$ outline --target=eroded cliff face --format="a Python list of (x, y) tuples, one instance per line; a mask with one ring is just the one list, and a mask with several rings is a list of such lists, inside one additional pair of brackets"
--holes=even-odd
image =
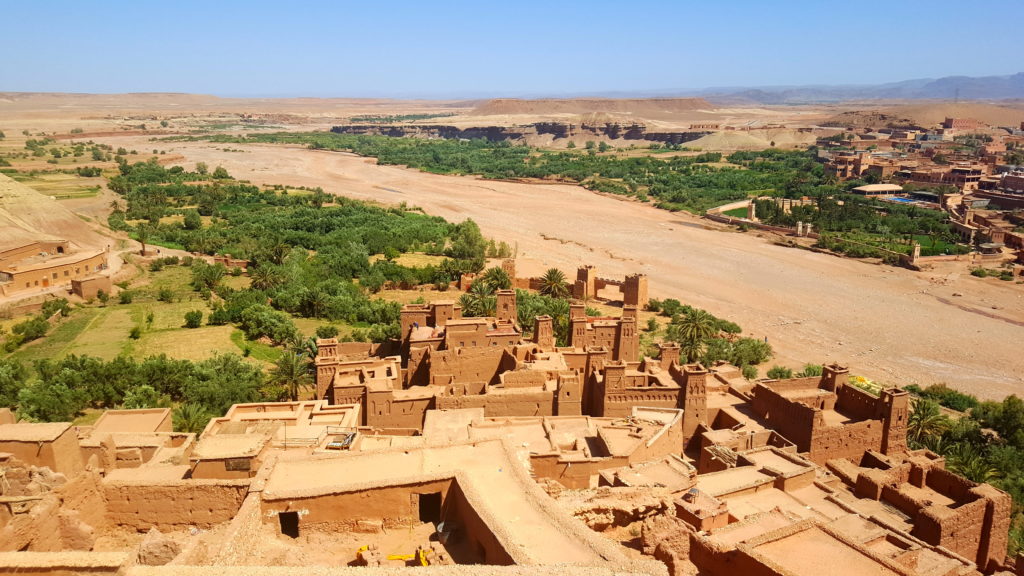
[(695, 140), (711, 132), (705, 131), (650, 132), (644, 124), (636, 123), (602, 122), (592, 123), (540, 122), (526, 125), (506, 127), (500, 126), (486, 126), (462, 128), (449, 125), (433, 125), (417, 124), (395, 125), (359, 124), (334, 126), (331, 131), (340, 134), (379, 135), (394, 137), (461, 139), (485, 139), (492, 142), (509, 141), (517, 143), (531, 143), (533, 139), (576, 140), (642, 141), (680, 144)]

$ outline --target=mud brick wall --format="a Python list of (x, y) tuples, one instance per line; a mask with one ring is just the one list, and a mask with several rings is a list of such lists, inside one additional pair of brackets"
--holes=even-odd
[(160, 530), (172, 530), (192, 526), (208, 528), (231, 520), (240, 508), (249, 487), (249, 480), (194, 480), (160, 484), (148, 484), (133, 482), (104, 482), (103, 489), (107, 504), (107, 520), (112, 524), (142, 532), (154, 527)]
[(488, 394), (473, 396), (437, 396), (436, 409), (443, 409), (483, 408), (486, 417), (519, 416), (550, 416), (555, 415), (555, 392), (540, 390), (535, 392), (529, 391), (511, 394)]
[(791, 402), (780, 394), (765, 386), (759, 385), (754, 388), (752, 407), (755, 412), (768, 420), (772, 428), (797, 446), (797, 451), (806, 452), (811, 449), (812, 432), (816, 421), (821, 416), (813, 409), (804, 405)]
[(547, 478), (558, 482), (569, 489), (585, 489), (591, 487), (591, 479), (595, 477), (603, 470), (625, 466), (629, 463), (625, 457), (613, 457), (571, 462), (563, 459), (560, 454), (545, 454), (541, 455), (531, 455), (530, 463), (533, 474), (539, 478)]
[(970, 560), (977, 560), (981, 546), (982, 529), (985, 524), (987, 500), (982, 499), (967, 503), (955, 509), (942, 506), (932, 506), (921, 510), (915, 520), (915, 524), (911, 534), (930, 544), (942, 546)]
[(955, 501), (961, 502), (975, 497), (971, 495), (971, 491), (977, 484), (965, 478), (943, 468), (933, 468), (928, 473), (926, 479), (927, 486), (938, 492), (947, 496)]
[(817, 464), (822, 465), (829, 460), (837, 458), (846, 458), (857, 462), (866, 449), (879, 450), (882, 443), (883, 423), (875, 420), (868, 420), (832, 427), (825, 427), (819, 424), (814, 427), (809, 452), (809, 458)]
[(853, 418), (861, 420), (872, 419), (878, 419), (883, 416), (878, 412), (879, 406), (879, 399), (867, 392), (852, 386), (841, 386), (837, 391), (838, 400), (836, 405), (843, 413)]
[(674, 409), (679, 407), (680, 390), (650, 389), (626, 389), (620, 392), (606, 393), (603, 406), (603, 413), (598, 415), (605, 417), (623, 417), (631, 415), (633, 406), (639, 406)]
[(300, 531), (307, 526), (348, 531), (358, 531), (361, 523), (378, 523), (387, 529), (419, 524), (419, 495), (441, 493), (443, 511), (446, 507), (452, 483), (451, 479), (435, 481), (419, 482), (411, 484), (335, 493), (303, 498), (290, 497), (278, 499), (265, 492), (261, 504), (263, 523), (275, 523), (280, 512), (297, 511), (300, 518)]
[(514, 368), (514, 359), (510, 356), (506, 357), (506, 353), (503, 347), (493, 347), (469, 348), (440, 351), (432, 350), (426, 360), (429, 364), (430, 384), (445, 385), (450, 381), (456, 383), (485, 381), (490, 384), (497, 384), (499, 372)]

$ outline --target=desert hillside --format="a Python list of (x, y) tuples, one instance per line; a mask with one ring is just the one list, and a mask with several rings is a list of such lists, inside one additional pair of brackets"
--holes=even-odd
[(715, 107), (703, 98), (610, 99), (587, 98), (576, 99), (535, 99), (531, 100), (513, 99), (493, 99), (485, 102), (472, 111), (472, 115), (477, 116), (489, 115), (558, 114), (580, 114), (603, 113), (626, 114), (644, 117), (656, 117), (667, 114), (674, 114), (699, 110), (711, 110)]
[(16, 181), (0, 173), (0, 250), (18, 246), (40, 239), (65, 239), (84, 249), (99, 249), (109, 244), (110, 240), (97, 232), (87, 223), (63, 206), (58, 201)]

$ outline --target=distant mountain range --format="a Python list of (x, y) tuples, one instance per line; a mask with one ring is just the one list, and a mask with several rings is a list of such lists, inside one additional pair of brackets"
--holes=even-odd
[(951, 76), (935, 79), (919, 79), (874, 85), (821, 86), (817, 85), (797, 86), (710, 88), (684, 94), (704, 97), (718, 104), (739, 104), (746, 103), (769, 104), (789, 104), (835, 102), (856, 100), (899, 99), (940, 99), (991, 100), (1024, 98), (1024, 72), (1011, 75), (977, 77)]

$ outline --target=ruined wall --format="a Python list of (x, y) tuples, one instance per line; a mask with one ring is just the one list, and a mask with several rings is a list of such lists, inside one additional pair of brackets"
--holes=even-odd
[(630, 464), (659, 460), (669, 455), (681, 455), (684, 439), (683, 418), (677, 418), (674, 422), (658, 433), (647, 442), (637, 448), (627, 459)]
[(79, 474), (70, 481), (46, 468), (41, 469), (9, 456), (4, 456), (0, 462), (4, 477), (3, 496), (7, 501), (0, 505), (0, 553), (24, 550), (35, 552), (52, 552), (66, 550), (91, 550), (95, 543), (94, 534), (106, 527), (104, 499), (98, 488), (99, 476), (95, 473)]
[(628, 459), (624, 457), (593, 458), (586, 460), (565, 460), (562, 455), (554, 453), (548, 454), (532, 454), (530, 459), (531, 469), (536, 478), (547, 478), (558, 482), (569, 489), (581, 489), (590, 488), (594, 486), (601, 471), (608, 469), (622, 467), (628, 465)]
[(298, 511), (300, 519), (300, 531), (308, 527), (315, 527), (320, 530), (335, 530), (348, 532), (364, 530), (369, 526), (377, 526), (387, 529), (419, 525), (419, 495), (441, 493), (443, 511), (447, 505), (452, 479), (439, 480), (321, 495), (305, 498), (274, 499), (271, 495), (264, 493), (261, 505), (263, 523), (277, 522), (277, 516), (284, 511)]
[(107, 504), (107, 520), (114, 525), (143, 532), (155, 527), (159, 530), (173, 530), (193, 526), (208, 528), (231, 520), (238, 510), (248, 490), (249, 480), (185, 480), (159, 484), (108, 480), (103, 482), (103, 491)]

